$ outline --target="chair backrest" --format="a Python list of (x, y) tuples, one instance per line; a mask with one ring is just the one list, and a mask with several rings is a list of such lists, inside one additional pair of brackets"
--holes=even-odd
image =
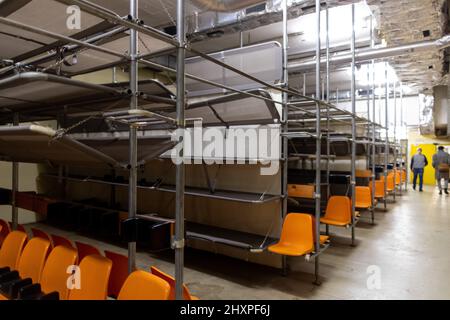
[(100, 255), (91, 255), (84, 258), (79, 265), (80, 277), (80, 288), (73, 288), (69, 293), (68, 300), (105, 300), (107, 296), (108, 283), (112, 266), (112, 261)]
[(355, 189), (356, 202), (361, 203), (366, 203), (371, 204), (372, 200), (371, 195), (371, 189), (370, 187), (360, 186), (356, 186)]
[(312, 199), (314, 198), (315, 186), (313, 185), (307, 185), (289, 184), (288, 187), (288, 195), (291, 197), (301, 198)]
[[(380, 198), (384, 198), (385, 194), (385, 185), (384, 181), (380, 180), (376, 180), (375, 183), (375, 197)], [(371, 187), (372, 189), (372, 185), (371, 183)]]
[[(170, 292), (168, 298), (168, 300), (175, 300), (175, 278), (157, 268), (152, 266), (151, 269), (152, 274), (162, 279), (168, 283), (170, 287)], [(183, 285), (183, 296), (184, 300), (195, 300), (194, 296), (191, 295), (186, 285)]]
[(78, 252), (78, 257), (79, 261), (81, 261), (86, 257), (90, 255), (101, 255), (100, 250), (95, 247), (91, 245), (84, 243), (76, 241), (75, 240), (75, 244)]
[(25, 233), (18, 231), (12, 231), (6, 237), (0, 250), (0, 268), (7, 267), (13, 270), (17, 269), (20, 258), (24, 247), (27, 240), (27, 236)]
[(310, 247), (311, 251), (314, 247), (313, 222), (313, 218), (310, 214), (295, 213), (291, 213), (287, 215), (283, 224), (282, 230), (280, 238), (280, 243), (288, 243), (292, 244), (299, 243), (303, 245), (305, 244)]
[(329, 198), (326, 209), (325, 218), (334, 220), (339, 221), (345, 223), (351, 223), (351, 201), (349, 197), (343, 196), (333, 196)]
[(22, 279), (28, 278), (32, 279), (33, 283), (39, 283), (41, 278), (42, 271), (44, 267), (47, 255), (51, 245), (50, 241), (40, 238), (33, 238), (26, 245), (20, 258), (17, 270), (18, 270), (19, 274)]
[(388, 190), (391, 190), (395, 188), (395, 174), (396, 173), (393, 172), (389, 173), (389, 174), (387, 178), (387, 186)]
[(114, 297), (118, 297), (120, 291), (128, 276), (128, 257), (117, 253), (105, 250), (105, 256), (112, 261), (112, 268), (108, 288), (108, 295)]
[(138, 270), (130, 274), (124, 284), (118, 296), (118, 300), (168, 300), (170, 292), (170, 285), (166, 281), (161, 278), (146, 271)]
[(0, 249), (1, 247), (3, 242), (7, 236), (11, 231), (8, 223), (5, 221), (1, 219), (0, 220), (0, 224), (1, 228), (0, 233)]
[(52, 234), (51, 235), (51, 236), (53, 244), (54, 247), (61, 246), (65, 246), (70, 248), (74, 248), (74, 247), (71, 242), (71, 241), (64, 237)]
[(396, 170), (395, 173), (395, 184), (398, 185), (401, 183), (401, 174), (399, 170)]
[(355, 175), (356, 173), (356, 177), (361, 178), (370, 178), (372, 175), (372, 171), (368, 170), (356, 170)]
[[(24, 226), (20, 224), (18, 224), (17, 227), (17, 231), (21, 231), (22, 232), (27, 233), (27, 232)], [(11, 230), (13, 230), (13, 226), (12, 222), (8, 222), (10, 229)]]
[(51, 239), (49, 235), (45, 232), (39, 229), (35, 228), (31, 228), (31, 230), (33, 237), (38, 237), (49, 241), (50, 243), (51, 241)]
[(68, 296), (69, 290), (67, 285), (67, 281), (69, 277), (67, 271), (69, 267), (76, 264), (77, 258), (77, 252), (74, 248), (70, 248), (65, 246), (57, 246), (52, 251), (48, 257), (43, 270), (40, 285), (41, 283), (41, 290), (47, 294), (55, 291), (59, 293), (59, 300), (66, 300)]

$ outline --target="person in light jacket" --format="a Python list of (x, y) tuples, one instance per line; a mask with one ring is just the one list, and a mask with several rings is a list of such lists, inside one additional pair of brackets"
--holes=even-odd
[(419, 189), (421, 193), (423, 190), (423, 182), (424, 170), (427, 165), (428, 165), (428, 161), (425, 155), (422, 154), (422, 150), (423, 149), (419, 148), (416, 154), (412, 157), (411, 162), (410, 168), (411, 170), (414, 174), (413, 185), (413, 189), (416, 190), (417, 178), (418, 176), (419, 178)]
[[(446, 195), (448, 195), (449, 174), (450, 156), (446, 151), (445, 153), (444, 147), (440, 146), (437, 153), (433, 156), (432, 165), (435, 170), (436, 174), (436, 179), (438, 183), (439, 189), (439, 194), (442, 195), (442, 190), (444, 189)], [(444, 180), (444, 188), (442, 186), (442, 180)]]

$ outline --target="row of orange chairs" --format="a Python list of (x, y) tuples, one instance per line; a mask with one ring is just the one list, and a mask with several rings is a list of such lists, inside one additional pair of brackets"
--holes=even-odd
[[(79, 265), (80, 287), (68, 288), (67, 269), (74, 265), (77, 258), (77, 253), (75, 249), (62, 246), (55, 247), (52, 251), (50, 241), (37, 237), (32, 239), (25, 245), (28, 236), (20, 231), (13, 231), (7, 237), (0, 251), (0, 263), (2, 267), (0, 273), (0, 300), (17, 299), (35, 299), (102, 300), (106, 299), (108, 281), (112, 267), (112, 261), (99, 255), (91, 255), (84, 258)], [(163, 279), (144, 271), (136, 271), (127, 278), (118, 296), (118, 300), (127, 300), (150, 299), (164, 300), (168, 299), (170, 292), (170, 285)]]
[[(32, 232), (34, 236), (33, 240), (40, 239), (49, 244), (50, 248), (46, 253), (51, 261), (50, 257), (55, 251), (55, 255), (59, 251), (66, 251), (67, 256), (71, 251), (76, 253), (75, 263), (81, 260), (80, 269), (83, 264), (92, 263), (100, 265), (105, 261), (109, 261), (111, 265), (110, 272), (108, 272), (107, 293), (110, 297), (120, 298), (124, 285), (128, 278), (128, 257), (109, 251), (105, 251), (105, 257), (102, 257), (98, 249), (90, 245), (79, 242), (75, 242), (76, 250), (69, 240), (63, 237), (52, 235), (51, 237), (46, 233), (38, 229), (32, 228)], [(152, 274), (163, 280), (170, 285), (168, 299), (175, 299), (175, 282), (174, 278), (158, 269), (152, 266), (151, 270)], [(4, 265), (12, 269), (18, 265), (18, 261), (9, 261), (3, 262), (0, 256), (0, 266)], [(191, 295), (187, 287), (184, 285), (184, 300), (195, 300), (199, 298)], [(85, 299), (99, 299), (99, 296), (87, 296), (83, 293)], [(16, 247), (16, 250), (8, 250), (12, 253), (21, 251), (19, 247)], [(27, 237), (25, 233), (21, 232), (22, 235), (25, 235), (23, 247), (27, 241)], [(67, 278), (66, 270), (62, 270), (64, 276)], [(54, 250), (50, 253), (53, 241)], [(17, 232), (10, 232), (11, 235), (15, 234), (17, 237)], [(66, 298), (63, 293), (61, 296), (62, 300)], [(141, 271), (141, 277), (146, 277)], [(36, 276), (30, 278), (36, 281)], [(83, 268), (87, 270), (93, 266)], [(99, 278), (92, 282), (99, 282)], [(96, 262), (91, 261), (95, 257)], [(75, 299), (77, 296), (74, 292)], [(4, 227), (1, 226), (0, 231)], [(72, 265), (72, 263), (66, 265)], [(20, 257), (19, 253), (17, 256)]]

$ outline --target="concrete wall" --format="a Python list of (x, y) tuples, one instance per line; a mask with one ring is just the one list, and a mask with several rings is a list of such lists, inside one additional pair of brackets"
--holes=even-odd
[[(36, 177), (37, 179), (39, 172), (38, 165), (34, 164), (19, 163), (19, 191), (37, 191)], [(5, 188), (11, 189), (12, 185), (12, 164), (8, 162), (0, 162), (0, 187)], [(32, 223), (43, 219), (44, 217), (37, 215), (36, 213), (21, 209), (19, 209), (19, 223), (21, 224)], [(0, 218), (11, 222), (12, 209), (10, 205), (4, 205), (0, 207)]]

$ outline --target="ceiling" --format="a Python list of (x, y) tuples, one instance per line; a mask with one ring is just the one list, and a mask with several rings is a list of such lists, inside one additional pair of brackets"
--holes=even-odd
[[(398, 0), (394, 1), (376, 0), (367, 0), (368, 5), (370, 5), (380, 24), (381, 37), (386, 41), (387, 46), (391, 46), (416, 42), (427, 40), (434, 40), (440, 38), (447, 33), (448, 18), (447, 0)], [(433, 86), (440, 84), (447, 84), (448, 80), (447, 77), (442, 77), (448, 73), (444, 63), (444, 51), (429, 51), (419, 53), (406, 55), (391, 59), (391, 63), (397, 72), (399, 79), (407, 84), (417, 92), (431, 93)]]

